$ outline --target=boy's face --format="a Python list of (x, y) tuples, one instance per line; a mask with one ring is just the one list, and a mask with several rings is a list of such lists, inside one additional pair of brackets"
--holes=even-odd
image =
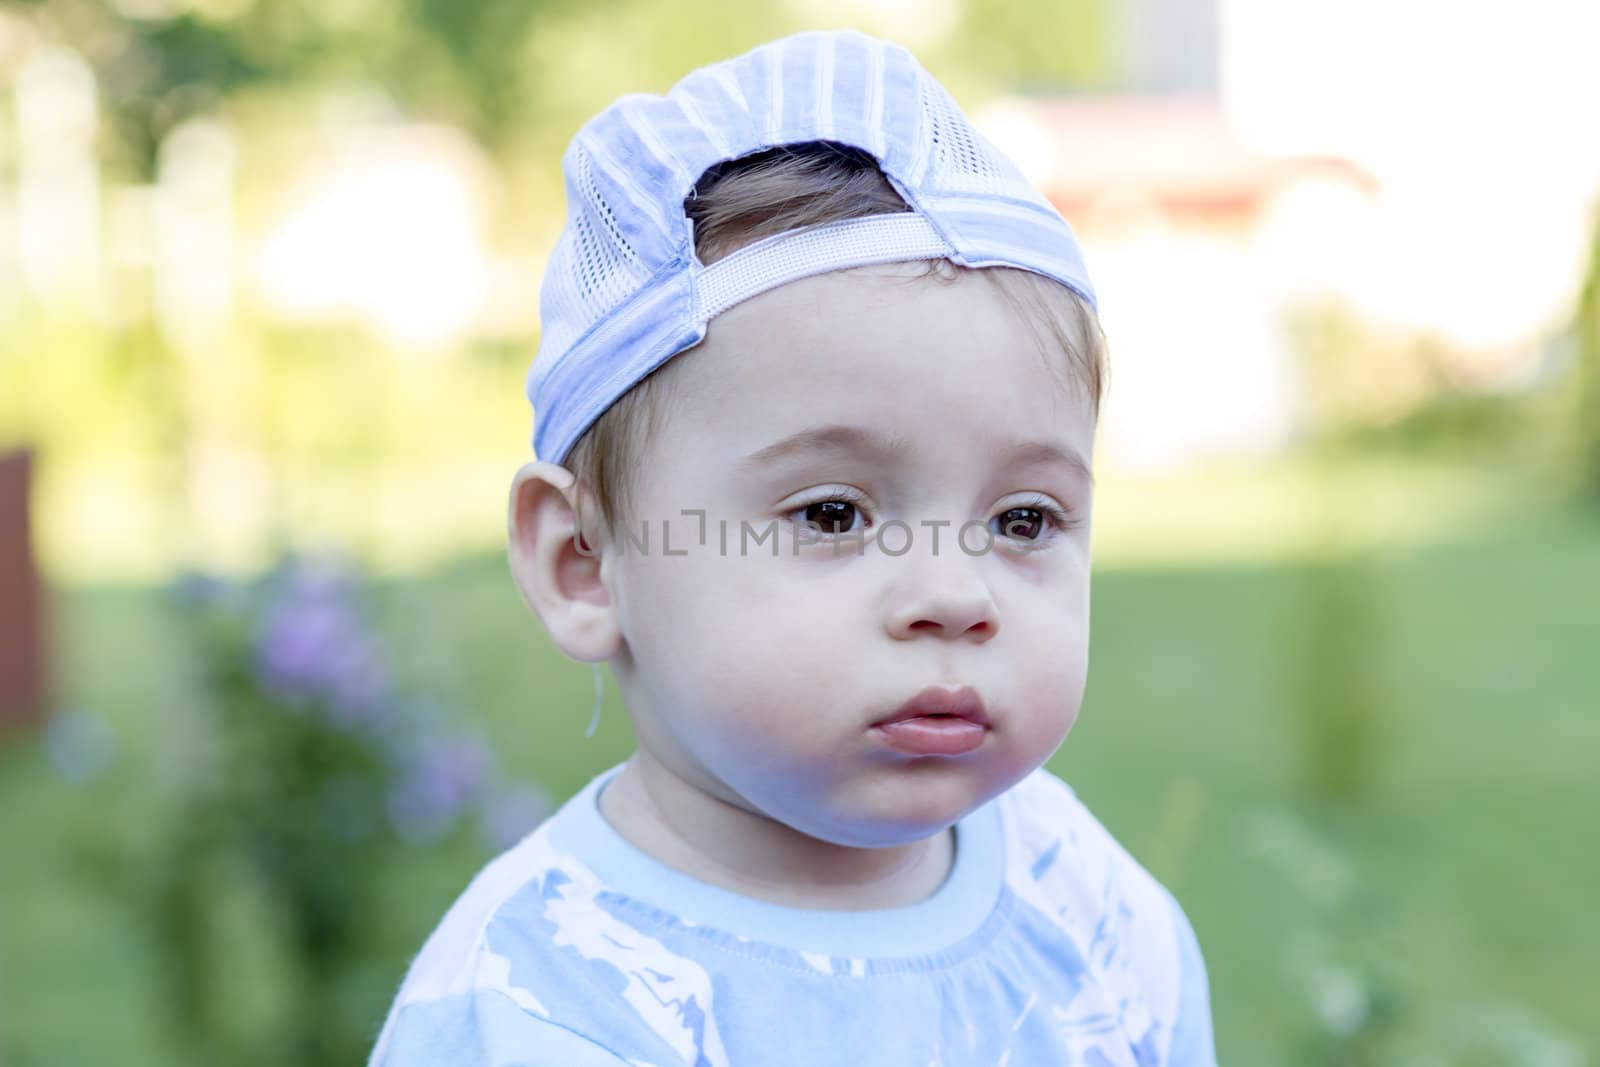
[[(1081, 385), (1068, 384), (1063, 354), (1042, 355), (1034, 334), (986, 279), (964, 273), (951, 285), (909, 279), (925, 268), (914, 261), (807, 278), (761, 294), (717, 317), (702, 344), (670, 364), (669, 408), (640, 472), (632, 532), (648, 523), (649, 545), (608, 545), (607, 579), (624, 648), (612, 663), (635, 723), (641, 756), (659, 765), (661, 779), (777, 820), (811, 837), (862, 848), (905, 844), (941, 830), (1020, 780), (1055, 752), (1077, 715), (1086, 679), (1089, 609), (1092, 412)], [(980, 695), (991, 723), (978, 748), (957, 755), (913, 755), (890, 746), (874, 725), (927, 687), (971, 688)], [(866, 536), (864, 545), (800, 529), (805, 519)], [(823, 442), (772, 451), (787, 438), (831, 428)], [(1048, 514), (1051, 507), (1067, 513), (1065, 528)], [(663, 553), (663, 521), (673, 555)]]

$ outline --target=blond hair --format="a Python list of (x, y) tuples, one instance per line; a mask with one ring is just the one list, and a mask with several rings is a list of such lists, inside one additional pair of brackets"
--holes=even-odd
[[(761, 238), (807, 226), (910, 210), (868, 153), (850, 146), (824, 140), (777, 147), (709, 168), (684, 202), (685, 212), (694, 225), (696, 255), (708, 265)], [(629, 516), (640, 462), (668, 404), (663, 388), (677, 359), (670, 359), (624, 394), (579, 437), (565, 463), (593, 498), (608, 535)], [(948, 285), (964, 272), (982, 275), (1035, 331), (1043, 321), (1066, 360), (1065, 383), (1082, 388), (1097, 416), (1106, 372), (1105, 338), (1094, 311), (1078, 293), (1042, 275), (1012, 267), (966, 268), (942, 259), (929, 261), (927, 270), (909, 280), (932, 279)], [(1043, 345), (1052, 372), (1060, 370)], [(580, 517), (580, 530), (593, 530)]]

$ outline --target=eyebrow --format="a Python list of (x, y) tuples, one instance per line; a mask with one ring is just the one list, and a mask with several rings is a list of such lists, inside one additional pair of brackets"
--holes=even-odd
[(766, 465), (791, 455), (812, 452), (839, 452), (881, 459), (893, 458), (910, 450), (910, 442), (900, 436), (884, 436), (867, 429), (843, 424), (834, 424), (806, 429), (776, 441), (742, 458), (739, 462), (740, 467), (752, 468)]
[[(834, 452), (880, 459), (891, 459), (909, 452), (912, 444), (902, 436), (885, 436), (860, 427), (834, 424), (800, 431), (750, 453), (738, 461), (738, 466), (745, 469), (761, 467), (790, 456), (816, 452)], [(1007, 463), (1065, 466), (1091, 483), (1095, 480), (1088, 464), (1076, 450), (1048, 441), (1031, 441), (1017, 444), (1002, 455)]]
[(1034, 441), (1019, 444), (1004, 455), (1008, 463), (1023, 465), (1059, 465), (1067, 467), (1092, 485), (1095, 479), (1089, 465), (1076, 450), (1047, 441)]

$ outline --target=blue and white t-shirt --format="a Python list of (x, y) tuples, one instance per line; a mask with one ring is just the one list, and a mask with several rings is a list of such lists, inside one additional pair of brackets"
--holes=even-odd
[(1056, 1067), (1214, 1067), (1207, 974), (1192, 929), (1171, 895), (1114, 840), (1063, 781), (1042, 768), (957, 823), (953, 871), (934, 895), (912, 906), (869, 911), (810, 910), (776, 905), (705, 883), (661, 863), (623, 838), (599, 813), (598, 792), (623, 766), (600, 773), (531, 835), (488, 865), (451, 908), (411, 966), (373, 1052), (369, 1067), (601, 1067), (758, 1067), (793, 1064), (892, 1067)]

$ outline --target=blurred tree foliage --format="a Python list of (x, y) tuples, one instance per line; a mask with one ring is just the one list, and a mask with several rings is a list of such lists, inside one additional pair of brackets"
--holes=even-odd
[[(242, 90), (357, 80), (381, 85), (405, 111), (457, 124), (494, 150), (529, 132), (523, 124), (549, 115), (546, 105), (570, 97), (586, 113), (622, 91), (661, 91), (694, 66), (746, 50), (766, 38), (814, 25), (849, 24), (850, 5), (835, 5), (835, 19), (815, 19), (798, 3), (731, 7), (702, 0), (669, 4), (631, 0), (179, 0), (0, 0), (0, 10), (22, 14), (47, 38), (79, 50), (97, 71), (114, 132), (105, 147), (135, 176), (150, 177), (161, 140), (170, 129)], [(1009, 88), (1102, 86), (1111, 79), (1103, 0), (967, 0), (949, 37), (926, 51), (925, 60), (945, 59), (938, 73)], [(891, 30), (861, 19), (863, 30), (890, 35)]]
[[(530, 316), (509, 316), (427, 353), (399, 353), (356, 311), (293, 319), (242, 283), (225, 332), (200, 355), (158, 323), (151, 209), (167, 178), (159, 162), (173, 132), (196, 119), (216, 120), (235, 150), (230, 222), (240, 277), (277, 224), (292, 213), (301, 180), (311, 189), (362, 123), (415, 120), (460, 129), (483, 151), (464, 153), (484, 163), (485, 258), (512, 278), (529, 275), (560, 224), (563, 191), (558, 159), (577, 127), (621, 93), (663, 92), (690, 70), (799, 29), (849, 26), (908, 45), (969, 109), (993, 92), (1104, 86), (1113, 80), (1103, 0), (958, 0), (916, 8), (857, 0), (730, 5), (691, 0), (0, 0), (0, 82), (40, 46), (61, 45), (81, 55), (94, 72), (100, 109), (95, 148), (107, 257), (104, 291), (109, 312), (19, 300), (0, 328), (0, 442), (24, 441), (37, 448), (50, 502), (40, 521), (46, 543), (61, 546), (90, 501), (118, 518), (122, 544), (140, 547), (106, 570), (159, 568), (185, 547), (208, 470), (248, 468), (276, 523), (358, 542), (382, 523), (375, 485), (415, 478), (427, 466), (485, 464), (525, 437), (527, 415), (519, 381), (534, 350)], [(421, 418), (433, 427), (427, 456), (401, 454)], [(485, 345), (507, 346), (492, 366), (476, 357)], [(90, 543), (81, 537), (58, 558), (84, 558)], [(204, 398), (206, 388), (229, 390), (226, 403)], [(0, 171), (11, 156), (0, 126)], [(128, 387), (150, 402), (127, 404)]]
[(1583, 288), (1573, 326), (1576, 356), (1575, 419), (1579, 467), (1586, 491), (1591, 501), (1600, 502), (1600, 209), (1596, 209), (1591, 245), (1591, 255), (1586, 283)]
[[(494, 146), (526, 109), (530, 75), (521, 53), (538, 24), (581, 8), (571, 0), (332, 0), (323, 4), (291, 0), (135, 0), (110, 4), (89, 0), (0, 0), (0, 8), (29, 14), (46, 37), (78, 49), (98, 72), (114, 133), (103, 149), (121, 155), (131, 174), (150, 178), (162, 137), (185, 119), (213, 110), (220, 101), (242, 89), (361, 79), (383, 85), (406, 110), (449, 120)], [(580, 5), (590, 16), (602, 13), (612, 0)]]
[(1378, 329), (1365, 322), (1356, 310), (1336, 300), (1326, 299), (1294, 305), (1283, 317), (1284, 338), (1295, 356), (1302, 385), (1306, 442), (1328, 453), (1397, 453), (1498, 457), (1538, 447), (1541, 406), (1535, 397), (1484, 385), (1466, 370), (1472, 360), (1440, 336)]
[(967, 0), (952, 52), (970, 54), (980, 74), (1003, 80), (1008, 87), (1028, 91), (1063, 91), (1083, 87), (1100, 89), (1110, 87), (1117, 77), (1111, 54), (1108, 5), (1101, 0), (1021, 2), (1014, 0)]
[[(1289, 705), (1295, 710), (1290, 723), (1299, 759), (1297, 770), (1301, 785), (1312, 798), (1345, 803), (1363, 798), (1377, 782), (1384, 745), (1384, 621), (1379, 614), (1378, 578), (1373, 561), (1329, 543), (1326, 557), (1308, 562), (1295, 576), (1298, 609), (1293, 626), (1286, 628), (1293, 639), (1287, 651), (1296, 688)], [(1337, 507), (1330, 507), (1329, 530), (1338, 529)]]

